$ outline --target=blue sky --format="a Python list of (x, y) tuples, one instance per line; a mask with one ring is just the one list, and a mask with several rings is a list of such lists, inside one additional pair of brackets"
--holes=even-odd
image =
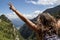
[[(13, 20), (18, 19), (18, 18), (15, 13), (10, 10), (8, 4), (9, 2), (13, 2), (12, 3), (16, 8), (17, 9), (26, 17), (30, 19), (34, 18), (35, 17), (40, 13), (49, 8), (55, 7), (56, 6), (60, 4), (60, 0), (0, 0), (0, 15), (3, 14), (4, 14), (11, 20)], [(33, 15), (34, 15), (34, 16), (33, 17)]]
[[(7, 15), (8, 14), (13, 15), (13, 13), (9, 8), (8, 3), (10, 2), (14, 3), (13, 4), (16, 8), (17, 9), (22, 13), (25, 15), (29, 16), (29, 17), (35, 14), (33, 13), (36, 13), (36, 16), (40, 11), (40, 13), (49, 8), (51, 8), (59, 4), (59, 2), (58, 4), (59, 0), (48, 0), (50, 1), (46, 0), (0, 0), (0, 14), (6, 14)], [(37, 14), (37, 12), (38, 12), (38, 13)], [(14, 15), (15, 15), (15, 14), (14, 13)], [(29, 14), (31, 15), (28, 15)], [(16, 18), (16, 17), (15, 16), (15, 18)]]

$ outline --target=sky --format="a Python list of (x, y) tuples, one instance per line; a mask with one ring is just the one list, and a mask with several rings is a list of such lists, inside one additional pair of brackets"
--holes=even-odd
[[(29, 19), (31, 19), (35, 17), (40, 13), (41, 13), (45, 10), (49, 8), (56, 7), (54, 6), (60, 5), (60, 0), (0, 0), (0, 15), (3, 14), (4, 14), (11, 20), (13, 20), (18, 19), (17, 15), (9, 9), (9, 7), (8, 3), (10, 2), (14, 5), (16, 9), (20, 11), (23, 15)], [(20, 19), (19, 18), (19, 20), (20, 20)]]

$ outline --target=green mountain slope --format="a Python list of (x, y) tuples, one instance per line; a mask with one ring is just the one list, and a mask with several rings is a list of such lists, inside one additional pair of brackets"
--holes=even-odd
[(1, 15), (0, 18), (0, 40), (23, 40), (23, 39), (18, 31), (11, 22), (5, 15)]
[(60, 5), (57, 6), (52, 8), (47, 9), (42, 13), (49, 13), (53, 16), (57, 18), (59, 17), (60, 19)]

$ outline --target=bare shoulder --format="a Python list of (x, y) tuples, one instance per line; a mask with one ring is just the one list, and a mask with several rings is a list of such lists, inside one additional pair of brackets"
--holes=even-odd
[(60, 27), (60, 18), (57, 22), (57, 25), (59, 29)]

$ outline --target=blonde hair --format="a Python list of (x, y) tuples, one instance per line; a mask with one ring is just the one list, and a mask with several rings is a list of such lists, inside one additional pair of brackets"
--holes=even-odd
[[(43, 13), (38, 16), (37, 23), (39, 29), (40, 28), (40, 31), (38, 33), (44, 35), (45, 33), (44, 32), (46, 30), (48, 33), (51, 30), (51, 32), (56, 34), (56, 19), (48, 13)], [(46, 29), (46, 28), (48, 28)], [(47, 30), (47, 29), (49, 29)], [(53, 31), (53, 32), (52, 31)]]

